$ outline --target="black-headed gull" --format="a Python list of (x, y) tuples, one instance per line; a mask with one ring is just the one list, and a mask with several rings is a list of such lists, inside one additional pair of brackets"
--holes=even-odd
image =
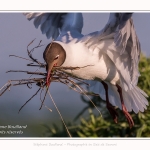
[(110, 13), (109, 19), (107, 24), (101, 31), (97, 31), (86, 35), (82, 35), (81, 33), (83, 25), (83, 20), (82, 13), (24, 13), (28, 20), (34, 19), (34, 24), (36, 28), (40, 27), (43, 34), (46, 34), (47, 38), (51, 38), (55, 40), (46, 47), (43, 56), (47, 64), (47, 86), (50, 82), (50, 75), (51, 71), (54, 66), (61, 66), (82, 67), (78, 70), (66, 70), (66, 72), (75, 76), (82, 79), (89, 80), (91, 87), (91, 91), (99, 94), (102, 99), (106, 100), (107, 107), (115, 122), (117, 122), (117, 113), (113, 106), (118, 106), (123, 112), (131, 128), (134, 124), (133, 120), (131, 116), (128, 112), (134, 111), (135, 113), (142, 112), (147, 108), (148, 102), (146, 98), (144, 98), (148, 96), (142, 90), (137, 87), (137, 84), (139, 75), (138, 66), (140, 55), (141, 50), (139, 41), (134, 28), (132, 17), (132, 13)]

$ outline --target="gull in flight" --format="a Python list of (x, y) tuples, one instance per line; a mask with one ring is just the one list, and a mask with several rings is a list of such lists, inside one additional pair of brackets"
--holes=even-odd
[(52, 38), (54, 42), (48, 44), (43, 54), (43, 58), (44, 58), (47, 65), (47, 87), (50, 83), (50, 77), (51, 71), (54, 66), (61, 66), (82, 67), (78, 70), (63, 70), (67, 73), (77, 77), (83, 79), (87, 80), (90, 84), (90, 90), (95, 93), (99, 94), (102, 99), (106, 100), (106, 104), (107, 108), (112, 116), (113, 120), (117, 123), (117, 119), (118, 115), (114, 106), (119, 107), (123, 112), (129, 124), (130, 128), (134, 126), (134, 122), (129, 112), (134, 111), (135, 113), (142, 112), (147, 108), (148, 102), (146, 98), (147, 94), (139, 88), (138, 89), (137, 85), (139, 74), (138, 66), (140, 55), (141, 50), (140, 43), (136, 34), (132, 18), (132, 13), (110, 13), (108, 21), (104, 28), (100, 31), (96, 31), (87, 35), (82, 35), (83, 22), (83, 18), (82, 13), (24, 13), (28, 20), (34, 19), (34, 24), (36, 28), (40, 27), (42, 34), (46, 34), (47, 38)]

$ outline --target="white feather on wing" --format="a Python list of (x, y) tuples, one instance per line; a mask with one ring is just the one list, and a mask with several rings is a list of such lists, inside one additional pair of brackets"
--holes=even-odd
[(139, 75), (138, 66), (140, 55), (141, 50), (139, 41), (137, 36), (135, 30), (131, 16), (131, 13), (111, 13), (108, 22), (104, 28), (100, 31), (94, 32), (87, 35), (82, 38), (82, 42), (83, 42), (90, 48), (97, 48), (95, 47), (101, 48), (100, 44), (104, 41), (106, 45), (106, 41), (113, 38), (114, 42), (112, 43), (112, 47), (106, 48), (102, 49), (110, 58), (114, 63), (120, 75), (120, 78), (121, 84), (127, 92), (128, 89), (132, 89), (132, 86), (136, 86), (137, 84), (138, 79)]

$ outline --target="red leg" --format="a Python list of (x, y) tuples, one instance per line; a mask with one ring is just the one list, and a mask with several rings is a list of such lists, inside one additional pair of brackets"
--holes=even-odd
[(122, 93), (122, 88), (118, 85), (116, 85), (118, 89), (118, 92), (120, 96), (122, 108), (122, 110), (129, 124), (129, 125), (131, 129), (134, 125), (134, 122), (131, 116), (128, 112), (124, 104)]
[(103, 84), (106, 94), (106, 104), (107, 108), (112, 116), (115, 123), (117, 123), (118, 119), (117, 116), (118, 118), (118, 114), (114, 107), (113, 107), (109, 101), (108, 92), (108, 85), (104, 82), (102, 81), (101, 83)]

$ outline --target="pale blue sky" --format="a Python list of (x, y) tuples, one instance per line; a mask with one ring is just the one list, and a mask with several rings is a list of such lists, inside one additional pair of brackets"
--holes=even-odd
[[(13, 54), (25, 57), (27, 56), (26, 48), (30, 41), (36, 38), (36, 43), (42, 40), (45, 46), (50, 42), (45, 35), (42, 35), (40, 30), (35, 29), (33, 23), (28, 21), (21, 13), (0, 13), (0, 59), (0, 77), (0, 87), (10, 79), (19, 79), (29, 77), (25, 74), (20, 73), (12, 73), (6, 74), (5, 72), (11, 69), (34, 70), (34, 68), (26, 67), (27, 61), (19, 59), (13, 57), (9, 57), (9, 55)], [(25, 86), (21, 86), (19, 87), (12, 87), (10, 92), (5, 93), (0, 99), (0, 122), (12, 123), (16, 124), (23, 121), (23, 125), (28, 120), (32, 120), (37, 123), (41, 123), (48, 119), (51, 122), (56, 121), (60, 121), (59, 117), (51, 101), (47, 96), (46, 103), (53, 111), (51, 114), (45, 107), (39, 112), (40, 103), (39, 96), (35, 98), (23, 108), (19, 115), (17, 113), (21, 105), (33, 95), (37, 88), (35, 85), (31, 91)], [(82, 109), (82, 107), (86, 105), (82, 103), (80, 99), (80, 95), (70, 90), (63, 85), (59, 84), (53, 83), (50, 88), (52, 94), (56, 103), (65, 119), (68, 120), (75, 117), (76, 113)], [(148, 56), (150, 55), (150, 49), (149, 45), (150, 41), (150, 13), (137, 13), (133, 15), (135, 27), (142, 47), (143, 52)], [(94, 31), (101, 30), (107, 22), (109, 15), (108, 13), (83, 13), (84, 21), (83, 34), (87, 34)], [(42, 54), (44, 50), (44, 46), (35, 53), (35, 57), (36, 57), (43, 61)]]

